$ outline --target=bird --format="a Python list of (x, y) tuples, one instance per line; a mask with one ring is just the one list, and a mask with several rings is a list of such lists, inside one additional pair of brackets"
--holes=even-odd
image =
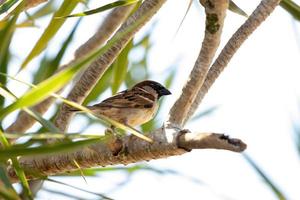
[[(88, 109), (92, 111), (93, 114), (108, 117), (108, 118), (120, 123), (131, 127), (135, 127), (143, 124), (149, 121), (154, 117), (157, 112), (159, 105), (159, 99), (163, 96), (172, 94), (169, 90), (158, 82), (151, 80), (145, 80), (136, 84), (131, 88), (120, 92), (115, 95), (108, 98), (97, 104), (91, 106), (87, 106)], [(71, 111), (80, 111), (75, 109), (74, 109)]]

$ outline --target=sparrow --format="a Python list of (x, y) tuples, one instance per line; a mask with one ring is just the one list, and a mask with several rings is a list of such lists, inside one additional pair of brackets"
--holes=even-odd
[(113, 96), (108, 98), (97, 104), (90, 106), (86, 106), (96, 115), (103, 115), (109, 118), (122, 124), (127, 125), (133, 127), (138, 126), (147, 122), (152, 119), (155, 115), (158, 109), (159, 105), (159, 99), (163, 96), (172, 94), (171, 92), (159, 83), (151, 80), (146, 80), (136, 84), (131, 88), (120, 92)]

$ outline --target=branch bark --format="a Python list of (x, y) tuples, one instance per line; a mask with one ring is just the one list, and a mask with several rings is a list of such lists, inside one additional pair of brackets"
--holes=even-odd
[(246, 40), (257, 28), (274, 10), (278, 4), (279, 4), (280, 0), (263, 0), (254, 11), (246, 21), (234, 34), (230, 39), (221, 52), (214, 62), (208, 73), (203, 85), (202, 86), (190, 108), (184, 123), (192, 116), (198, 107), (205, 95), (218, 77), (228, 64), (231, 59), (239, 48)]
[[(229, 138), (223, 134), (209, 133), (192, 133), (185, 130), (178, 131), (177, 129), (161, 128), (147, 135), (153, 139), (154, 143), (149, 143), (134, 136), (125, 136), (122, 138), (116, 138), (113, 140), (108, 140), (90, 146), (84, 149), (81, 149), (75, 152), (63, 153), (54, 155), (30, 157), (23, 157), (19, 159), (21, 165), (29, 179), (61, 174), (71, 171), (78, 170), (78, 166), (73, 163), (74, 159), (79, 164), (81, 168), (86, 168), (111, 165), (124, 164), (124, 165), (141, 161), (164, 158), (171, 156), (180, 155), (190, 151), (193, 149), (223, 149), (235, 152), (241, 152), (247, 147), (241, 140)], [(8, 169), (8, 175), (14, 182), (18, 181), (15, 172), (11, 166)]]
[[(120, 38), (118, 43), (114, 45), (105, 52), (98, 59), (93, 62), (83, 74), (80, 79), (75, 85), (69, 94), (67, 99), (75, 102), (81, 104), (85, 98), (96, 84), (103, 74), (108, 68), (128, 42), (132, 39), (136, 32), (137, 32), (143, 27), (145, 23), (149, 21), (155, 13), (159, 10), (166, 0), (145, 0), (135, 13), (128, 18), (120, 28), (115, 35), (116, 36), (121, 32), (134, 25), (137, 20), (143, 18), (143, 21), (139, 22), (138, 26), (134, 30), (129, 32), (126, 36)], [(73, 117), (74, 113), (69, 111), (70, 106), (63, 104), (54, 122), (57, 127), (62, 131), (66, 131), (70, 122), (72, 117)]]
[(40, 4), (49, 1), (47, 0), (25, 0), (24, 4), (25, 3), (24, 7), (25, 9), (26, 10), (32, 8), (39, 5)]
[(200, 52), (193, 69), (190, 74), (189, 78), (185, 86), (183, 87), (181, 96), (177, 100), (171, 109), (169, 115), (169, 122), (180, 128), (184, 126), (184, 121), (187, 117), (189, 109), (196, 97), (197, 93), (200, 89), (204, 81), (216, 51), (219, 45), (226, 12), (228, 5), (228, 0), (201, 0), (201, 4), (205, 7), (206, 21), (205, 34)]
[[(116, 8), (107, 15), (103, 22), (99, 27), (95, 34), (77, 49), (74, 54), (74, 58), (67, 64), (60, 67), (59, 70), (61, 70), (67, 67), (72, 63), (76, 62), (78, 59), (94, 50), (98, 47), (102, 46), (124, 21), (128, 16), (134, 7), (134, 5), (130, 5), (128, 6), (124, 6)], [(37, 122), (32, 117), (25, 112), (21, 111), (18, 116), (14, 123), (9, 126), (6, 130), (8, 132), (24, 132), (33, 126)], [(31, 108), (41, 114), (44, 114), (54, 102), (55, 98), (50, 97)]]

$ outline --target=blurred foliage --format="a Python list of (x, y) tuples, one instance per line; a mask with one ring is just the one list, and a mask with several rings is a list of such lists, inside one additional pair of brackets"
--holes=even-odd
[(249, 155), (245, 154), (243, 154), (243, 155), (245, 159), (252, 168), (254, 169), (258, 176), (260, 176), (265, 183), (267, 187), (269, 187), (273, 193), (277, 198), (277, 199), (282, 200), (287, 200), (287, 199), (280, 189), (276, 185), (268, 176), (258, 165)]
[(229, 2), (229, 10), (235, 13), (245, 17), (248, 17), (247, 13), (244, 11), (239, 7), (231, 0)]
[(41, 60), (40, 62), (40, 66), (34, 75), (34, 77), (33, 84), (37, 84), (53, 75), (56, 71), (61, 63), (61, 61), (66, 51), (73, 39), (75, 33), (81, 21), (79, 19), (71, 31), (69, 35), (63, 43), (60, 48), (56, 55), (49, 57), (45, 55)]
[(197, 120), (202, 118), (203, 117), (207, 116), (211, 114), (217, 110), (218, 108), (218, 106), (213, 106), (211, 107), (210, 107), (199, 113), (192, 117), (191, 121)]
[(125, 6), (137, 3), (141, 1), (142, 0), (119, 0), (121, 1), (116, 1), (105, 5), (97, 8), (80, 13), (78, 13), (70, 15), (65, 16), (61, 16), (62, 18), (75, 17), (81, 17), (95, 14), (111, 9), (116, 7)]
[(0, 14), (2, 14), (6, 12), (20, 0), (7, 0), (1, 5), (0, 6)]
[[(126, 178), (122, 181), (116, 185), (116, 189), (119, 189), (127, 184), (132, 180), (131, 178), (137, 173), (146, 172), (150, 172), (159, 175), (171, 175), (179, 177), (195, 183), (204, 186), (209, 187), (207, 184), (202, 181), (196, 178), (181, 173), (175, 170), (171, 169), (166, 169), (158, 168), (145, 164), (134, 164), (134, 165), (123, 167), (109, 167), (99, 168), (83, 169), (82, 171), (86, 177), (98, 177), (106, 173), (122, 172), (126, 174)], [(54, 179), (45, 179), (48, 181), (53, 182), (69, 187), (85, 192), (99, 196), (100, 195), (104, 195), (97, 193), (95, 194), (77, 187), (75, 187), (69, 184), (63, 183)], [(60, 176), (57, 177), (80, 177), (82, 173), (78, 170), (79, 171), (76, 171), (60, 175)], [(49, 192), (53, 192), (57, 194), (64, 195), (64, 192), (61, 192), (61, 188), (57, 190), (52, 190)], [(49, 189), (45, 189), (46, 192)], [(111, 191), (115, 189), (110, 190)]]
[(296, 123), (294, 123), (293, 126), (294, 131), (293, 136), (293, 140), (297, 149), (298, 154), (300, 157), (300, 123), (298, 122)]
[[(5, 21), (3, 21), (3, 25), (4, 26), (0, 27), (0, 37), (2, 42), (0, 42), (0, 72), (4, 73), (8, 73), (7, 72), (10, 56), (10, 52), (9, 48), (12, 38), (14, 32), (17, 19), (19, 15), (16, 15), (12, 17), (12, 18)], [(0, 76), (0, 84), (5, 85), (6, 85), (7, 78), (4, 76)], [(0, 108), (3, 108), (4, 103), (4, 99), (1, 95), (0, 97)]]
[(52, 18), (50, 22), (42, 35), (36, 43), (31, 51), (25, 59), (21, 66), (21, 70), (23, 70), (31, 60), (40, 54), (47, 46), (51, 39), (52, 39), (62, 26), (66, 20), (67, 19), (60, 18), (62, 19), (57, 19), (57, 17), (67, 15), (72, 12), (80, 1), (81, 0), (64, 0), (62, 4), (58, 10), (54, 13)]
[[(299, 119), (300, 119), (299, 117), (295, 119), (292, 119), (292, 123), (291, 125), (293, 130), (293, 134), (292, 135), (293, 141), (297, 150), (298, 155), (300, 156), (300, 123)], [(300, 102), (298, 99), (298, 112), (300, 115)]]
[[(89, 191), (87, 190), (85, 190), (81, 188), (73, 186), (69, 184), (58, 181), (53, 179), (47, 178), (46, 180), (50, 182), (56, 183), (61, 185), (73, 188), (77, 190), (82, 191), (86, 193), (92, 194), (96, 196), (101, 197), (103, 199), (109, 200), (113, 200), (113, 199), (103, 194)], [(68, 196), (64, 194), (66, 193), (60, 193), (64, 196)], [(57, 191), (56, 192), (57, 194)]]

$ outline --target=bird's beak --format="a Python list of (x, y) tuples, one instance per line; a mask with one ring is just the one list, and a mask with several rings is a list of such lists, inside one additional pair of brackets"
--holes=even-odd
[(164, 88), (160, 90), (160, 94), (161, 96), (168, 95), (172, 94), (168, 89)]

